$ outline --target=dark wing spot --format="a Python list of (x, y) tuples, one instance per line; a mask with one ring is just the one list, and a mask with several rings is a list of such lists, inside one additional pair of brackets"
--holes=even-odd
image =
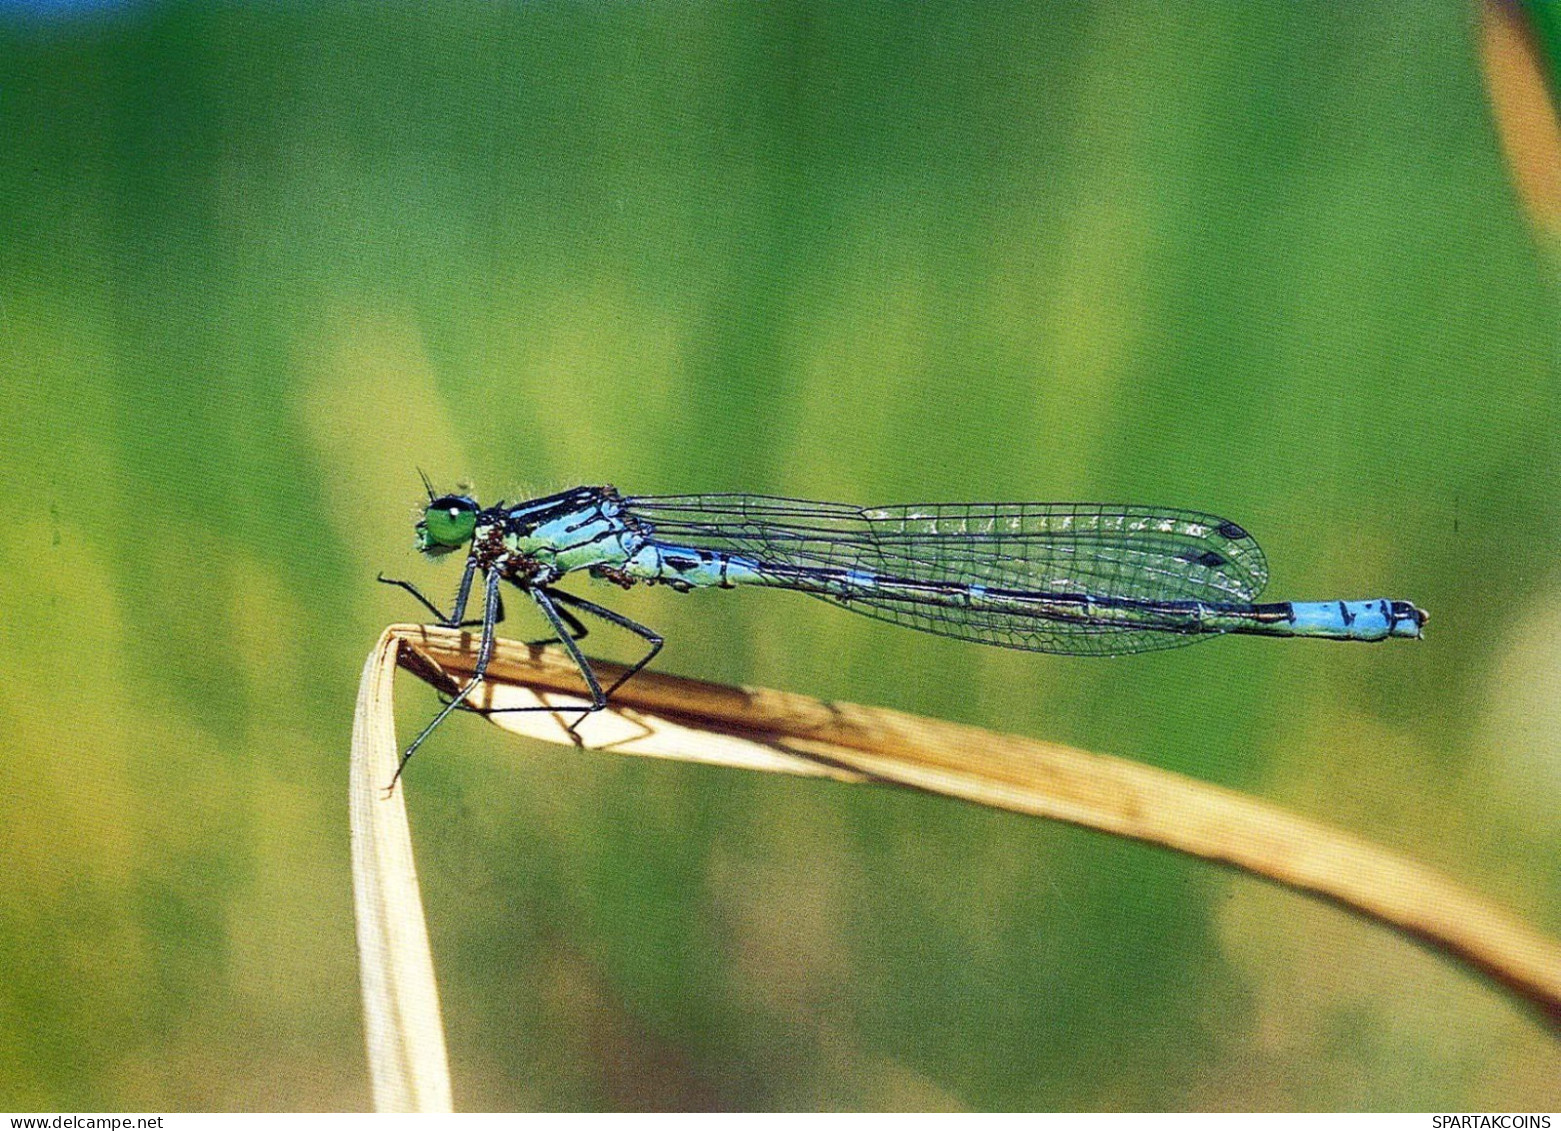
[(1216, 569), (1227, 564), (1227, 559), (1217, 552), (1210, 550), (1200, 552), (1193, 550), (1189, 550), (1178, 556), (1190, 564), (1197, 564), (1210, 569)]
[(1216, 531), (1224, 538), (1234, 541), (1250, 537), (1243, 527), (1231, 521), (1223, 521)]

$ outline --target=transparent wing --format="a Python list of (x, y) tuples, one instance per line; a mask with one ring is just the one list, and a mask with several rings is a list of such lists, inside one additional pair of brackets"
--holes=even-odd
[(700, 495), (627, 499), (628, 511), (651, 525), (658, 540), (795, 567), (856, 570), (919, 581), (1146, 600), (1254, 601), (1267, 583), (1267, 564), (1257, 542), (1239, 525), (1215, 516), (1176, 509), (1113, 505), (1048, 503), (907, 505), (869, 508), (748, 495)]
[(865, 591), (848, 595), (810, 594), (827, 602), (876, 619), (956, 639), (1023, 650), (1062, 654), (1110, 656), (1176, 648), (1212, 638), (1215, 634), (1195, 634), (1148, 627), (1129, 627), (1119, 624), (1092, 624), (1077, 620), (1064, 620), (1014, 609), (966, 608), (908, 597)]
[[(1204, 637), (1187, 633), (1047, 616), (1040, 608), (992, 608), (966, 599), (970, 586), (1041, 595), (1072, 595), (1140, 601), (1251, 602), (1267, 584), (1267, 563), (1256, 541), (1239, 525), (1216, 516), (1177, 509), (1101, 504), (928, 504), (865, 508), (750, 495), (698, 495), (627, 498), (628, 513), (650, 526), (657, 542), (746, 557), (764, 569), (854, 571), (871, 577), (871, 583), (846, 583), (845, 594), (811, 594), (865, 615), (955, 638), (1022, 649), (1081, 654), (1117, 654), (1180, 646)], [(913, 583), (897, 589), (895, 579)]]

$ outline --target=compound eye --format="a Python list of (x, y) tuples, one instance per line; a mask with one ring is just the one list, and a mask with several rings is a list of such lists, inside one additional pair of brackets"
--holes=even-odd
[(425, 549), (434, 550), (458, 548), (470, 541), (473, 535), (478, 508), (475, 500), (462, 496), (446, 496), (431, 501), (425, 510), (421, 525)]

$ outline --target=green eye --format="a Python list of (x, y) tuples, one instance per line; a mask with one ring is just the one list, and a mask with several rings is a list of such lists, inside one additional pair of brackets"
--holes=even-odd
[(478, 508), (476, 502), (463, 496), (447, 496), (430, 502), (425, 511), (418, 530), (418, 548), (426, 552), (441, 553), (463, 546), (473, 538)]

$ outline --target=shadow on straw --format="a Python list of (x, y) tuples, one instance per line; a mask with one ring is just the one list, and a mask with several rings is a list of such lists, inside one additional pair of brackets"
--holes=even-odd
[[(492, 723), (515, 733), (599, 751), (862, 782), (894, 784), (1002, 809), (1061, 820), (1227, 864), (1320, 897), (1399, 930), (1481, 971), (1561, 1025), (1561, 945), (1443, 875), (1367, 841), (1254, 798), (1132, 761), (879, 708), (825, 702), (780, 691), (724, 686), (646, 671), (615, 693), (610, 707), (587, 718), (572, 736), (566, 728), (586, 703), (579, 673), (563, 653), (500, 639), (474, 705), (483, 708), (550, 707), (555, 709), (487, 716)], [(399, 624), (386, 630), (366, 667), (353, 743), (354, 863), (380, 840), (371, 832), (374, 822), (397, 824), (408, 848), (379, 852), (378, 860), (402, 870), (395, 880), (376, 879), (373, 900), (357, 899), (372, 1061), (377, 1042), (395, 1074), (444, 1062), (442, 1036), (421, 1048), (417, 1034), (375, 1037), (374, 1025), (426, 1025), (428, 1004), (437, 1009), (400, 794), (385, 796), (400, 754), (392, 723), (391, 682), (397, 664), (449, 694), (470, 677), (476, 661), (476, 638), (460, 631)], [(426, 1094), (449, 1104), (449, 1087), (405, 1083), (399, 1077), (382, 1085), (388, 1103), (409, 1103)], [(386, 962), (383, 948), (420, 943), (423, 957)], [(393, 913), (415, 916), (415, 928), (365, 930)], [(605, 686), (622, 673), (622, 666), (592, 661)], [(375, 1097), (382, 1111), (380, 1073), (375, 1069)], [(371, 959), (383, 969), (370, 975)]]

